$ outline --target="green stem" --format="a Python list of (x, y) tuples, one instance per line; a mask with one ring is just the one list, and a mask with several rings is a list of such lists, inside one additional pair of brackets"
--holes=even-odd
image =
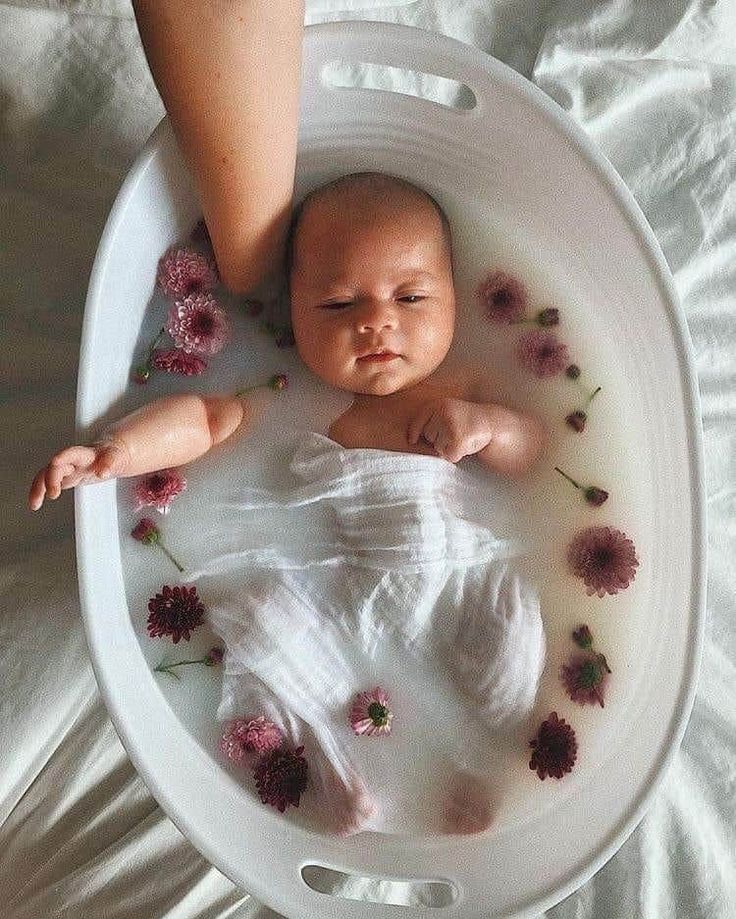
[(268, 383), (259, 383), (236, 391), (235, 396), (240, 397), (248, 393), (256, 390), (262, 388), (269, 388), (270, 384)]
[(166, 673), (178, 679), (181, 679), (177, 674), (173, 672), (173, 668), (176, 667), (192, 664), (206, 663), (207, 658), (201, 658), (203, 659), (191, 660), (187, 660), (165, 664), (164, 659), (154, 668), (154, 672), (159, 672)]
[(594, 397), (601, 391), (602, 387), (598, 386), (589, 396), (585, 404), (584, 409), (587, 409)]
[(580, 484), (578, 483), (557, 466), (553, 468), (559, 473), (566, 479), (577, 489), (581, 488)]
[(157, 544), (161, 550), (177, 568), (181, 573), (185, 570), (183, 566), (179, 563), (177, 559), (173, 556), (160, 539), (157, 540)]

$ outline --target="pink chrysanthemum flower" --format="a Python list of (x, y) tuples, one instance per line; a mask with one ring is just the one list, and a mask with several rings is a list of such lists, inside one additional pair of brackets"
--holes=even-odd
[(135, 526), (131, 532), (131, 536), (135, 539), (147, 545), (155, 544), (160, 538), (160, 532), (156, 526), (155, 522), (151, 518), (143, 517)]
[(582, 624), (572, 632), (572, 640), (581, 648), (588, 650), (592, 648), (593, 640), (592, 632), (587, 624)]
[(220, 744), (220, 749), (232, 760), (237, 763), (241, 763), (250, 754), (259, 754), (271, 752), (282, 745), (284, 738), (279, 728), (263, 716), (253, 719), (235, 719), (228, 722)]
[(542, 722), (534, 738), (528, 742), (533, 751), (529, 764), (529, 768), (536, 771), (539, 778), (543, 780), (548, 776), (560, 779), (565, 774), (571, 771), (577, 756), (577, 742), (574, 730), (565, 720), (558, 717), (556, 712), (552, 712), (546, 720)]
[(636, 569), (639, 565), (634, 544), (626, 534), (617, 529), (607, 526), (591, 526), (577, 533), (568, 547), (567, 559), (572, 573), (583, 580), (588, 595), (596, 595), (601, 598), (606, 594), (614, 595), (618, 592), (628, 587), (635, 577)]
[(172, 468), (158, 471), (144, 476), (135, 483), (134, 494), (136, 501), (134, 509), (136, 512), (145, 506), (151, 506), (157, 509), (162, 514), (168, 513), (173, 499), (186, 489), (186, 480), (177, 470)]
[(262, 802), (275, 807), (282, 813), (289, 805), (298, 807), (301, 794), (307, 787), (308, 779), (308, 764), (303, 755), (303, 747), (292, 750), (281, 747), (262, 755), (253, 768), (256, 786)]
[(153, 367), (164, 372), (188, 376), (200, 375), (207, 367), (207, 362), (195, 355), (176, 348), (172, 349), (154, 351), (151, 361)]
[(514, 323), (520, 321), (523, 317), (527, 307), (527, 294), (525, 286), (513, 276), (503, 271), (497, 271), (491, 273), (477, 288), (476, 296), (488, 319), (498, 323)]
[(536, 376), (542, 378), (550, 377), (562, 373), (569, 363), (568, 347), (552, 332), (539, 329), (535, 329), (526, 332), (520, 337), (517, 349), (517, 357), (522, 366)]
[(212, 355), (218, 353), (228, 341), (230, 334), (229, 324), (226, 315), (211, 294), (196, 294), (175, 302), (170, 309), (165, 328), (177, 347), (188, 353), (200, 355)]
[(390, 734), (393, 714), (389, 706), (390, 702), (389, 696), (382, 688), (377, 686), (371, 690), (359, 693), (353, 701), (350, 712), (350, 721), (353, 731), (359, 735), (378, 736)]
[(573, 654), (566, 663), (561, 666), (560, 677), (567, 693), (572, 700), (581, 704), (598, 704), (604, 708), (604, 692), (611, 671), (604, 655), (590, 651)]
[(171, 299), (179, 299), (195, 294), (205, 293), (215, 287), (219, 281), (216, 265), (208, 255), (185, 247), (172, 246), (158, 262), (157, 281), (164, 294)]
[(150, 613), (147, 623), (148, 634), (152, 637), (171, 636), (175, 645), (182, 638), (189, 641), (190, 633), (204, 622), (205, 609), (194, 587), (163, 585), (162, 591), (149, 600), (148, 609)]

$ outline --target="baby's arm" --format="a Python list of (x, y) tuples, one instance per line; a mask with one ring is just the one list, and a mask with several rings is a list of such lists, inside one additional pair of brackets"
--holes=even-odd
[(410, 423), (408, 431), (409, 444), (417, 444), (420, 438), (433, 445), (438, 455), (454, 463), (466, 456), (475, 455), (483, 465), (500, 474), (511, 477), (521, 476), (529, 470), (539, 456), (546, 440), (546, 434), (540, 422), (531, 416), (490, 402), (480, 402), (446, 396), (433, 399), (422, 405)]
[(222, 279), (234, 292), (246, 293), (278, 266), (290, 212), (294, 181), (304, 8), (303, 0), (234, 0), (224, 3), (211, 0), (132, 0), (149, 67), (167, 111), (179, 145), (195, 181)]
[(196, 395), (176, 395), (148, 404), (127, 416), (113, 426), (104, 440), (90, 446), (73, 446), (60, 451), (35, 476), (29, 492), (28, 504), (31, 510), (38, 510), (46, 497), (54, 501), (62, 491), (83, 483), (118, 477), (128, 477), (187, 463), (206, 453), (210, 448), (226, 439), (245, 423), (248, 413), (247, 404), (238, 396)]

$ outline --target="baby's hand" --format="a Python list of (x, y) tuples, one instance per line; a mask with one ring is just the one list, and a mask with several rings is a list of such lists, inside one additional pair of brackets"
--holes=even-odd
[(418, 443), (420, 438), (433, 446), (438, 455), (454, 463), (466, 456), (476, 454), (485, 448), (491, 440), (493, 432), (487, 406), (455, 398), (444, 397), (423, 404), (408, 426), (408, 442), (413, 445)]
[(45, 497), (55, 501), (63, 491), (84, 483), (108, 479), (121, 474), (128, 460), (127, 452), (121, 443), (111, 441), (90, 446), (73, 446), (65, 449), (53, 456), (49, 463), (36, 474), (30, 489), (28, 499), (29, 508), (34, 511), (41, 507)]

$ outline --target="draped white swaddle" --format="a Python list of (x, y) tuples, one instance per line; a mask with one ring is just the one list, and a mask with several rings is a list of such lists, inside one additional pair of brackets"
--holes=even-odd
[[(337, 787), (356, 794), (367, 780), (360, 764), (367, 739), (353, 736), (346, 716), (353, 695), (374, 685), (388, 656), (399, 668), (409, 694), (413, 678), (434, 681), (489, 730), (525, 717), (532, 708), (544, 660), (545, 641), (537, 594), (511, 565), (519, 547), (465, 517), (477, 500), (479, 485), (462, 469), (438, 457), (369, 449), (346, 449), (325, 436), (311, 433), (302, 436), (289, 467), (299, 483), (284, 495), (251, 489), (227, 507), (238, 516), (216, 540), (210, 559), (193, 577), (201, 580), (212, 626), (227, 645), (219, 718), (267, 716), (281, 727), (292, 742), (304, 744), (316, 783), (334, 804)], [(258, 523), (261, 539), (255, 540), (253, 526), (237, 526), (247, 515)], [(374, 755), (384, 740), (369, 740)], [(399, 725), (390, 739), (393, 745), (403, 732)]]

